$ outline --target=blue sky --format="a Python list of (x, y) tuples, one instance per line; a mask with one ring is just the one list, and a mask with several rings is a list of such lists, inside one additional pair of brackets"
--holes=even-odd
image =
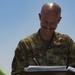
[(38, 17), (38, 13), (40, 13), (41, 8), (44, 3), (49, 2), (55, 2), (61, 6), (62, 10), (62, 15), (61, 13), (62, 18), (60, 23), (59, 24), (57, 29), (55, 30), (58, 32), (63, 33), (69, 35), (75, 42), (75, 24), (74, 26), (75, 22), (75, 0), (0, 0), (0, 52), (1, 50), (0, 55), (0, 65), (2, 65), (4, 69), (8, 72), (9, 75), (11, 71), (11, 64), (14, 56), (14, 52), (17, 45), (20, 40), (25, 37), (37, 31), (38, 31), (38, 30), (40, 27), (40, 22)]

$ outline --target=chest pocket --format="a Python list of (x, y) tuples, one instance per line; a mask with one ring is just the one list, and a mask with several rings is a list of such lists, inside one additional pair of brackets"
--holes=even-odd
[(48, 61), (49, 59), (49, 64), (54, 65), (66, 65), (68, 61), (67, 58), (68, 60), (67, 56), (68, 58), (68, 52), (69, 48), (65, 45), (66, 46), (63, 46), (59, 45), (61, 46), (56, 46), (51, 48), (47, 50), (46, 55)]
[(47, 64), (46, 58), (46, 54), (45, 50), (41, 49), (37, 49), (33, 50), (29, 50), (28, 55), (29, 64), (32, 65), (47, 65), (46, 62)]

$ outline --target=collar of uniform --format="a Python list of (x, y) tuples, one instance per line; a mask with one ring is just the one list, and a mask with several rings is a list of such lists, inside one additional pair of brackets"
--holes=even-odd
[[(60, 42), (61, 36), (59, 39), (59, 34), (61, 33), (55, 32), (54, 33), (53, 38), (52, 38), (50, 43), (50, 47), (53, 46), (60, 44)], [(36, 36), (35, 40), (38, 46), (41, 47), (45, 47), (46, 46), (44, 42), (42, 40), (39, 34), (40, 28), (36, 34)]]
[[(43, 42), (39, 34), (40, 28), (36, 34), (36, 42), (39, 46), (44, 47), (46, 47), (45, 43)], [(51, 40), (50, 45), (51, 46), (53, 46), (56, 40), (57, 32), (54, 32), (54, 34)]]
[(61, 45), (59, 44), (61, 44), (60, 40), (62, 39), (61, 34), (57, 32), (55, 32), (54, 36), (51, 42), (51, 46)]
[(36, 34), (36, 42), (38, 46), (39, 44), (39, 47), (42, 47), (46, 45), (44, 43), (41, 39), (39, 34), (40, 28)]

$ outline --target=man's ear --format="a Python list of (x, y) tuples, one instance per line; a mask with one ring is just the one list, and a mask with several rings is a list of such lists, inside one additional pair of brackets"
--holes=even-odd
[(41, 22), (41, 14), (39, 12), (38, 16), (39, 14), (39, 19)]
[(63, 17), (59, 17), (58, 24), (62, 18)]

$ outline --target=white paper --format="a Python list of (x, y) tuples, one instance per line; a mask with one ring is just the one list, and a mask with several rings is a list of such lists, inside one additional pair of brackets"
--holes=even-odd
[(30, 72), (39, 71), (67, 71), (66, 66), (30, 66), (25, 68), (24, 67), (24, 71)]
[(70, 66), (66, 69), (68, 70), (75, 73), (75, 68), (74, 68)]

